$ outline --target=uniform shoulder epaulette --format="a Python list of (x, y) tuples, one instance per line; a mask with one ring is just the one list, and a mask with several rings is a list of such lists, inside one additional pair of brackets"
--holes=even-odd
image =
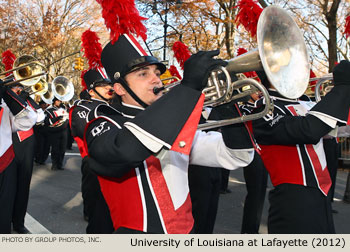
[(108, 117), (112, 115), (117, 115), (117, 114), (121, 115), (123, 114), (109, 105), (107, 104), (99, 104), (98, 106), (89, 112), (88, 117), (88, 121), (90, 121), (101, 116), (104, 116)]

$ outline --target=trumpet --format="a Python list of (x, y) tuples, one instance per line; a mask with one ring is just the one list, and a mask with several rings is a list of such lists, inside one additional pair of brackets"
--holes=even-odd
[(5, 81), (4, 85), (10, 85), (14, 84), (19, 83), (25, 86), (30, 86), (34, 85), (41, 80), (42, 77), (47, 74), (45, 70), (46, 70), (45, 66), (43, 65), (36, 59), (32, 56), (28, 55), (23, 55), (21, 56), (15, 60), (14, 65), (13, 63), (14, 68), (4, 72), (1, 72), (0, 75), (5, 75), (9, 73), (13, 72), (13, 76), (14, 80), (9, 80)]

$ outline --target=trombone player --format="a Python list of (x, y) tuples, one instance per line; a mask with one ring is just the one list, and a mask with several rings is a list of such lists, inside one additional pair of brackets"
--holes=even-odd
[[(27, 209), (33, 167), (35, 144), (35, 137), (33, 127), (25, 131), (17, 131), (12, 134), (13, 146), (15, 156), (15, 160), (17, 168), (17, 182), (16, 195), (12, 218), (13, 230), (20, 234), (30, 233), (24, 225), (24, 220)], [(23, 86), (19, 83), (15, 83), (9, 87), (12, 91), (20, 96), (34, 110), (37, 115), (36, 125), (41, 123), (45, 120), (45, 115), (43, 111), (35, 101), (30, 97), (28, 92), (24, 91)]]
[(7, 234), (11, 234), (11, 225), (18, 181), (17, 180), (17, 170), (14, 158), (15, 157), (12, 139), (12, 132), (21, 130), (23, 131), (30, 130), (36, 122), (37, 118), (37, 114), (34, 111), (26, 102), (9, 88), (2, 84), (3, 80), (0, 80), (0, 182), (0, 233)]

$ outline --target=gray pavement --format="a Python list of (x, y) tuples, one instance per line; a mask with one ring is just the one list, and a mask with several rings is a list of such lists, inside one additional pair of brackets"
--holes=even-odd
[[(81, 183), (81, 175), (80, 168), (81, 160), (75, 143), (72, 151), (68, 150), (65, 159), (65, 170), (54, 171), (50, 170), (51, 162), (49, 158), (45, 165), (37, 166), (35, 164), (33, 173), (28, 210), (29, 215), (26, 219), (26, 224), (33, 233), (42, 233), (49, 232), (55, 234), (84, 234), (87, 223), (83, 220), (83, 211), (81, 193), (80, 189)], [(231, 189), (232, 193), (220, 195), (219, 205), (216, 223), (213, 233), (228, 234), (240, 234), (243, 204), (246, 192), (242, 168), (230, 173), (229, 189)], [(350, 234), (350, 204), (346, 204), (342, 200), (344, 194), (347, 176), (350, 165), (345, 163), (345, 169), (339, 169), (338, 171), (334, 202), (332, 207), (339, 212), (333, 215), (337, 233)], [(267, 233), (267, 222), (268, 202), (266, 197), (260, 230), (260, 233)], [(38, 228), (38, 223), (47, 230)], [(272, 187), (270, 182), (268, 186), (268, 192)]]

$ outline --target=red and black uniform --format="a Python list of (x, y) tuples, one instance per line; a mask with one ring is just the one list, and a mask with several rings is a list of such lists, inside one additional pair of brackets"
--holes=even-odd
[(114, 231), (108, 208), (101, 192), (97, 176), (92, 172), (84, 158), (88, 154), (84, 144), (84, 132), (87, 122), (87, 118), (88, 114), (101, 104), (107, 104), (107, 102), (100, 100), (91, 98), (90, 100), (77, 100), (70, 109), (69, 114), (69, 121), (72, 135), (77, 143), (82, 158), (83, 158), (81, 167), (82, 177), (82, 182), (81, 187), (84, 210), (84, 216), (86, 216), (88, 220), (88, 225), (86, 231), (88, 233), (111, 233)]
[(48, 136), (51, 147), (52, 170), (62, 169), (65, 152), (66, 151), (67, 133), (68, 120), (63, 117), (64, 112), (68, 114), (68, 112), (64, 111), (64, 108), (51, 105), (45, 110), (46, 116), (45, 121), (45, 125), (47, 125)]
[(0, 87), (0, 207), (0, 233), (11, 233), (11, 228), (12, 216), (15, 199), (17, 184), (17, 169), (14, 160), (15, 156), (12, 138), (12, 133), (19, 130), (25, 131), (30, 129), (35, 123), (37, 119), (37, 115), (25, 102), (25, 101), (12, 91), (4, 87)]
[[(13, 229), (19, 232), (24, 229), (24, 219), (26, 214), (29, 196), (30, 184), (32, 176), (34, 155), (35, 145), (35, 139), (33, 127), (28, 130), (24, 131), (17, 131), (12, 134), (13, 145), (15, 156), (15, 161), (17, 168), (17, 185), (15, 203), (14, 205), (12, 221), (13, 225)], [(37, 113), (37, 122), (35, 123), (40, 123), (44, 121), (45, 117), (43, 110), (38, 106), (32, 98), (27, 97), (26, 101), (29, 106)]]
[(274, 111), (263, 118), (251, 122), (255, 137), (261, 149), (261, 156), (275, 188), (269, 194), (270, 205), (268, 223), (268, 233), (335, 233), (329, 201), (326, 197), (331, 185), (331, 180), (327, 168), (322, 137), (329, 133), (336, 125), (345, 124), (348, 114), (350, 91), (350, 85), (341, 85), (334, 88), (322, 101), (315, 105), (302, 97), (298, 99), (290, 99), (284, 98), (274, 90), (268, 90), (274, 102)]
[(230, 141), (224, 142), (225, 133), (197, 131), (197, 127), (202, 110), (203, 98), (200, 92), (183, 85), (179, 85), (145, 109), (125, 104), (118, 105), (114, 108), (102, 105), (96, 108), (96, 112), (89, 114), (97, 116), (89, 125), (86, 132), (86, 142), (93, 170), (98, 174), (102, 192), (109, 207), (116, 232), (177, 233), (190, 233), (193, 227), (193, 219), (188, 184), (188, 163), (216, 167), (222, 167), (233, 169), (247, 165), (252, 159), (253, 150), (250, 145), (247, 149), (236, 149), (235, 143)]
[[(244, 180), (245, 178), (247, 193), (244, 203), (241, 229), (241, 233), (250, 233), (255, 234), (259, 233), (260, 222), (262, 214), (266, 191), (267, 183), (267, 171), (261, 158), (259, 153), (255, 152), (254, 158), (252, 162), (247, 166), (243, 168)], [(250, 114), (256, 107), (255, 103), (250, 101), (246, 101), (240, 106), (240, 110), (245, 114)]]

